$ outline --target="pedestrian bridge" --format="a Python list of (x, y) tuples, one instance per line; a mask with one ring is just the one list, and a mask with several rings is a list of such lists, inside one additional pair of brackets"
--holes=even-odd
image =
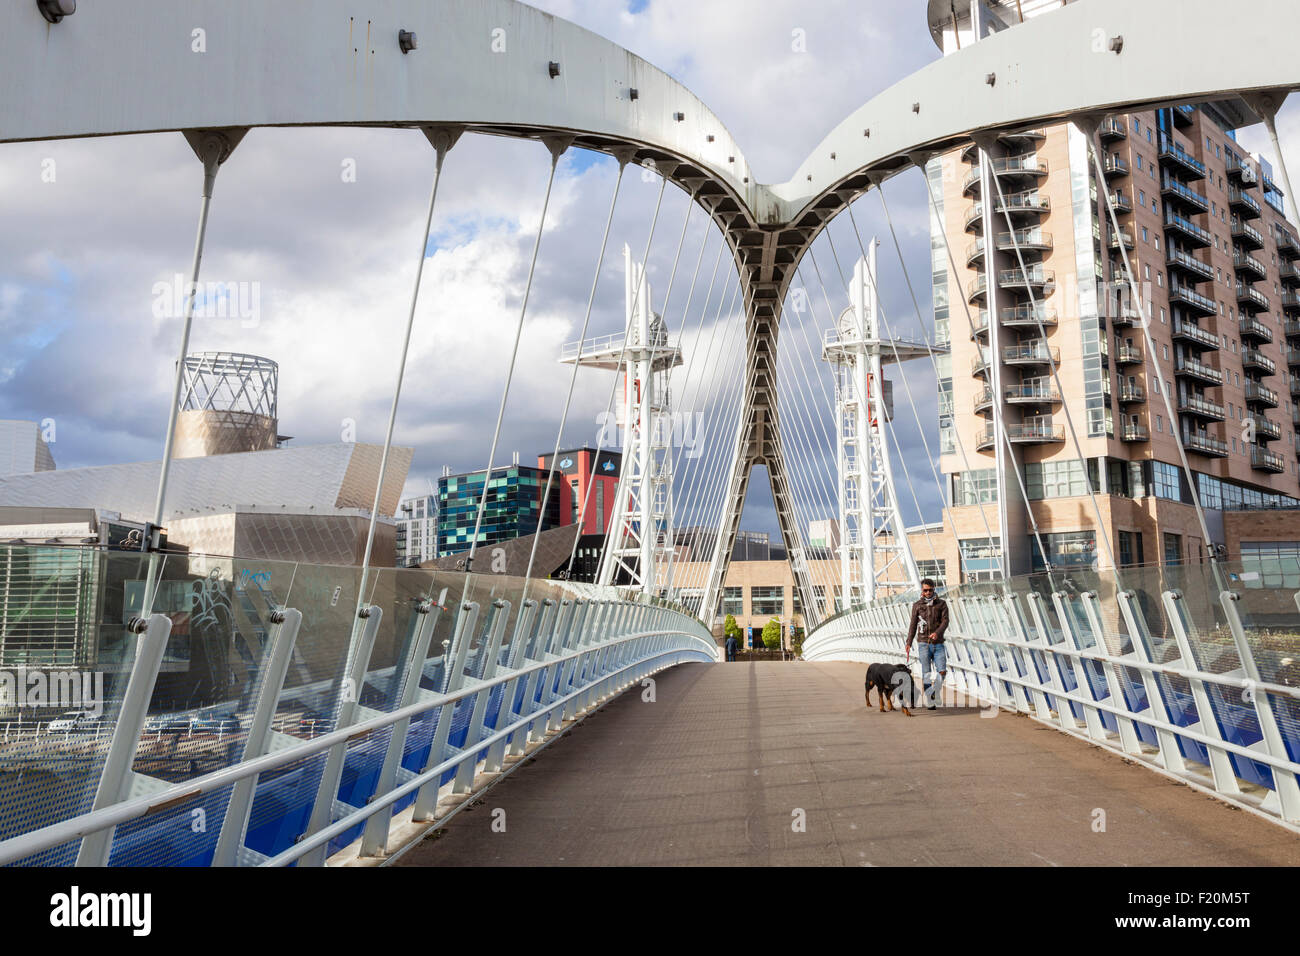
[[(885, 601), (835, 617), (807, 638), (804, 661), (727, 664), (704, 624), (680, 608), (629, 592), (584, 585), (415, 569), (378, 569), (359, 619), (351, 613), (361, 571), (204, 557), (170, 558), (164, 579), (178, 607), (162, 606), (132, 641), (104, 641), (102, 718), (70, 726), (6, 723), (0, 743), (0, 864), (243, 865), (422, 863), (1274, 863), (1300, 863), (1296, 787), (1300, 763), (1300, 695), (1292, 653), (1300, 627), (1295, 568), (1264, 575), (1206, 567), (1126, 572), (1122, 579), (1060, 574), (950, 592), (949, 666), (943, 708), (906, 715), (864, 705), (862, 660), (903, 660), (906, 603)], [(130, 579), (147, 568), (147, 555), (108, 554), (105, 579)]]
[[(1279, 565), (1053, 572), (951, 591), (949, 706), (908, 717), (865, 709), (860, 694), (863, 661), (902, 660), (908, 598), (876, 593), (876, 565), (860, 557), (848, 609), (825, 620), (803, 544), (809, 522), (834, 510), (802, 370), (787, 361), (800, 325), (784, 313), (805, 257), (862, 311), (861, 270), (842, 270), (829, 225), (871, 190), (886, 210), (884, 183), (948, 151), (1069, 121), (1089, 137), (1101, 181), (1100, 123), (1106, 114), (1239, 97), (1267, 126), (1300, 79), (1291, 45), (1300, 17), (1292, 0), (1255, 0), (1251, 57), (1223, 58), (1220, 0), (1084, 0), (999, 33), (907, 77), (844, 119), (784, 183), (760, 184), (721, 119), (672, 78), (606, 40), (511, 0), (318, 0), (304, 9), (254, 0), (193, 0), (164, 5), (9, 4), (0, 9), (0, 60), (19, 81), (0, 84), (0, 144), (160, 132), (183, 133), (201, 164), (198, 228), (188, 288), (196, 290), (216, 178), (252, 129), (303, 126), (398, 127), (429, 146), (432, 180), (387, 426), (361, 568), (335, 567), (163, 551), (168, 477), (196, 295), (186, 297), (156, 501), (139, 553), (89, 548), (73, 582), (48, 546), (5, 545), (6, 654), (2, 706), (20, 715), (27, 692), (92, 688), (72, 718), (0, 724), (0, 864), (254, 866), (467, 862), (1298, 862), (1300, 718), (1296, 673), (1300, 572)], [(628, 323), (618, 361), (651, 349), (648, 270), (666, 184), (687, 198), (662, 310), (683, 331), (709, 236), (731, 265), (718, 296), (731, 289), (734, 370), (700, 357), (697, 374), (735, 388), (704, 392), (709, 448), (678, 497), (650, 457), (653, 402), (639, 418), (638, 489), (619, 476), (617, 551), (639, 587), (583, 586), (522, 576), (369, 567), (444, 160), (471, 134), (532, 140), (550, 169), (485, 470), (493, 472), (558, 161), (571, 148), (616, 160), (610, 219), (629, 163), (658, 185), (641, 264), (628, 263)], [(721, 665), (711, 629), (753, 467), (765, 468), (810, 635), (798, 664)], [(702, 581), (673, 578), (673, 521), (717, 531)], [(691, 215), (701, 210), (705, 228), (684, 308), (668, 308)], [(1150, 329), (1109, 190), (1100, 190), (1097, 215), (1111, 224), (1141, 328)], [(974, 453), (1014, 443), (998, 403)], [(585, 342), (610, 232), (606, 225), (580, 339)], [(858, 436), (884, 446), (884, 414), (866, 417)], [(67, 647), (40, 643), (57, 621), (76, 633)], [(489, 494), (481, 494), (466, 569), (473, 565)], [(216, 38), (196, 70), (195, 23)], [(874, 517), (855, 532), (858, 547), (883, 531)], [(812, 244), (830, 247), (835, 272), (818, 268)], [(1154, 379), (1164, 377), (1148, 331), (1145, 352)], [(558, 453), (573, 395), (571, 378), (555, 442)], [(1034, 284), (1004, 210), (1025, 286)], [(891, 471), (881, 484), (899, 515)]]

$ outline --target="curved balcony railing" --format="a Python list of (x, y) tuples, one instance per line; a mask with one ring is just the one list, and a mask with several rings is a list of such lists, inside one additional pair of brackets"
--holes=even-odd
[(1032, 342), (1007, 346), (1002, 349), (1002, 359), (1005, 363), (1015, 365), (1050, 365), (1060, 366), (1060, 352), (1058, 348), (1046, 346), (1043, 342)]
[(1051, 384), (1034, 383), (1016, 385), (1004, 389), (1004, 396), (1007, 402), (1017, 404), (1028, 404), (1059, 403), (1061, 399), (1058, 391)]

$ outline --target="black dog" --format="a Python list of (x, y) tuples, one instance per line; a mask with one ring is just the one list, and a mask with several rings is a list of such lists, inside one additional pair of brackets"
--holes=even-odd
[(911, 716), (908, 706), (909, 700), (912, 706), (916, 706), (913, 678), (910, 669), (907, 665), (880, 663), (872, 663), (867, 669), (865, 681), (865, 695), (867, 707), (871, 705), (870, 695), (873, 688), (879, 692), (879, 708), (881, 712), (894, 709), (893, 698), (895, 692), (902, 692), (900, 708), (906, 716)]

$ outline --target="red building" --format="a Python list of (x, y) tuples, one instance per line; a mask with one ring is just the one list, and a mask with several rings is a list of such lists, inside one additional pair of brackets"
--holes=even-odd
[(552, 468), (564, 477), (559, 486), (560, 524), (565, 525), (576, 524), (582, 514), (582, 534), (605, 534), (614, 508), (616, 491), (621, 465), (621, 453), (605, 449), (581, 448), (560, 452), (554, 456), (554, 464), (551, 455), (538, 456), (538, 468)]

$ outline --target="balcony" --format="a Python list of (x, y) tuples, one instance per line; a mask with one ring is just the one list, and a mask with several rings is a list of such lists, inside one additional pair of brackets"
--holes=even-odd
[(989, 388), (984, 388), (976, 397), (973, 404), (973, 409), (976, 414), (981, 414), (991, 409), (993, 401), (993, 392)]
[(1186, 357), (1181, 357), (1176, 360), (1175, 374), (1183, 376), (1214, 385), (1221, 385), (1223, 380), (1223, 374), (1220, 370)]
[(1179, 412), (1212, 421), (1224, 421), (1226, 417), (1224, 406), (1194, 393), (1187, 393), (1179, 397), (1177, 407)]
[(1182, 127), (1191, 126), (1194, 121), (1195, 106), (1190, 104), (1184, 104), (1173, 107), (1172, 114), (1176, 126)]
[(1293, 291), (1282, 292), (1280, 299), (1280, 304), (1283, 309), (1300, 309), (1300, 294)]
[(1244, 340), (1248, 338), (1270, 344), (1274, 339), (1273, 331), (1254, 317), (1243, 317), (1239, 322), (1239, 333)]
[(1168, 165), (1183, 174), (1197, 180), (1202, 180), (1206, 178), (1206, 166), (1188, 153), (1182, 147), (1162, 132), (1159, 141), (1159, 159), (1162, 165)]
[(1288, 339), (1294, 337), (1300, 336), (1300, 321), (1292, 320), (1286, 320), (1283, 325), (1283, 330), (1284, 334)]
[(1215, 277), (1214, 269), (1209, 265), (1198, 260), (1189, 254), (1172, 248), (1167, 251), (1167, 262), (1171, 268), (1176, 268), (1192, 276), (1192, 281), (1212, 281)]
[(1234, 243), (1249, 247), (1258, 250), (1264, 247), (1263, 235), (1253, 227), (1241, 220), (1234, 217), (1230, 230)]
[(1258, 219), (1262, 214), (1261, 207), (1255, 199), (1235, 186), (1228, 186), (1228, 195), (1231, 208), (1244, 218)]
[(1226, 163), (1228, 176), (1233, 182), (1238, 183), (1245, 188), (1257, 188), (1259, 176), (1254, 169), (1241, 160), (1233, 161), (1232, 157), (1226, 157)]
[(1281, 426), (1277, 423), (1269, 419), (1258, 416), (1252, 416), (1257, 441), (1273, 440), (1277, 440), (1281, 438)]
[(968, 302), (973, 304), (984, 299), (987, 292), (987, 275), (981, 274), (975, 278), (968, 290)]
[(1257, 349), (1242, 347), (1241, 354), (1243, 369), (1258, 371), (1265, 375), (1272, 375), (1276, 373), (1276, 366), (1274, 362)]
[(1046, 253), (1052, 251), (1054, 244), (1052, 234), (1044, 232), (1039, 228), (1018, 229), (1013, 232), (999, 232), (996, 237), (996, 247), (999, 251), (1014, 252), (1018, 248), (1023, 252)]
[(1116, 213), (1120, 215), (1131, 213), (1132, 209), (1132, 202), (1127, 194), (1121, 190), (1110, 194), (1110, 200), (1115, 209)]
[(1131, 250), (1135, 248), (1135, 242), (1133, 234), (1129, 228), (1123, 227), (1118, 233), (1112, 232), (1110, 235), (1108, 245), (1111, 250)]
[(1014, 404), (1043, 404), (1047, 403), (1056, 404), (1060, 403), (1060, 394), (1050, 384), (1036, 383), (1029, 383), (1010, 387), (1004, 390), (1004, 396), (1007, 402)]
[(1213, 243), (1212, 236), (1208, 231), (1196, 225), (1187, 219), (1166, 209), (1165, 216), (1165, 224), (1166, 230), (1179, 234), (1187, 242), (1197, 248), (1209, 248)]
[(1251, 465), (1253, 469), (1265, 472), (1276, 473), (1283, 473), (1285, 469), (1284, 459), (1281, 455), (1273, 453), (1261, 448), (1254, 448), (1251, 452)]
[(1300, 285), (1300, 270), (1292, 262), (1281, 260), (1279, 264), (1279, 271), (1280, 277), (1283, 283), (1290, 286)]
[(1002, 358), (1004, 363), (1017, 366), (1048, 365), (1059, 366), (1060, 360), (1060, 353), (1058, 348), (1050, 348), (1040, 341), (1003, 347)]
[(1279, 397), (1277, 392), (1257, 382), (1249, 381), (1245, 383), (1245, 398), (1248, 403), (1256, 403), (1275, 408), (1279, 405)]
[(1238, 283), (1236, 287), (1237, 302), (1244, 308), (1253, 309), (1257, 311), (1266, 311), (1270, 309), (1269, 299), (1250, 285)]
[(986, 374), (990, 361), (990, 357), (981, 348), (981, 352), (973, 359), (971, 364), (972, 376), (978, 376)]
[(1121, 440), (1124, 442), (1145, 442), (1149, 440), (1149, 431), (1147, 427), (1143, 425), (1124, 423), (1121, 427)]
[(1183, 446), (1188, 451), (1212, 457), (1226, 457), (1228, 453), (1228, 447), (1226, 442), (1216, 438), (1205, 432), (1192, 432), (1183, 437)]
[(1114, 315), (1110, 317), (1111, 325), (1116, 328), (1127, 327), (1138, 325), (1141, 321), (1141, 315), (1138, 309), (1132, 305), (1124, 304), (1118, 306)]
[(1200, 213), (1210, 212), (1210, 203), (1206, 196), (1192, 189), (1180, 181), (1166, 174), (1162, 178), (1162, 196), (1169, 202), (1178, 202)]
[(1126, 344), (1118, 347), (1115, 354), (1115, 360), (1117, 365), (1121, 365), (1141, 364), (1143, 360), (1143, 354), (1141, 348), (1135, 345)]
[(1257, 279), (1262, 280), (1267, 278), (1267, 269), (1264, 262), (1239, 249), (1234, 251), (1233, 259), (1235, 269), (1238, 274), (1248, 274)]
[(1172, 334), (1175, 339), (1181, 339), (1193, 342), (1207, 349), (1218, 349), (1220, 345), (1220, 340), (1215, 334), (1194, 324), (1175, 318), (1172, 324)]
[(1300, 376), (1288, 375), (1288, 379), (1290, 394), (1294, 397), (1300, 397)]
[(1278, 252), (1282, 258), (1292, 261), (1300, 258), (1300, 240), (1285, 230), (1278, 229), (1276, 233)]
[(1114, 117), (1110, 117), (1103, 121), (1099, 128), (1098, 134), (1102, 141), (1106, 142), (1126, 139), (1128, 135), (1127, 128), (1123, 121)]
[(1190, 308), (1203, 314), (1212, 316), (1218, 314), (1218, 307), (1213, 300), (1193, 290), (1188, 286), (1176, 284), (1171, 281), (1169, 287), (1169, 297), (1171, 303), (1181, 302)]
[(1294, 349), (1289, 349), (1286, 355), (1287, 365), (1292, 368), (1300, 367), (1300, 350)]
[(1064, 441), (1065, 437), (1065, 431), (1064, 426), (1054, 424), (1051, 416), (1040, 416), (1027, 419), (1019, 424), (1006, 424), (1007, 437), (1014, 443), (1037, 444)]
[[(1032, 177), (1045, 177), (1049, 172), (1047, 162), (1038, 159), (1034, 153), (1019, 156), (993, 159), (991, 169), (1001, 178)], [(964, 191), (976, 193), (980, 185), (983, 171), (982, 164), (976, 163), (968, 174), (964, 184)]]
[(1039, 266), (1030, 266), (1027, 270), (1013, 269), (999, 270), (998, 275), (999, 288), (1014, 290), (1023, 289), (1041, 295), (1050, 295), (1055, 287), (1054, 271), (1043, 269)]
[(1041, 306), (1021, 305), (999, 309), (1001, 326), (1014, 328), (1023, 327), (1038, 328), (1040, 325), (1044, 327), (1055, 327), (1058, 323), (1058, 311)]
[(1116, 156), (1108, 156), (1104, 162), (1104, 172), (1107, 179), (1129, 175), (1129, 164), (1123, 158)]
[(1121, 404), (1126, 404), (1145, 403), (1146, 399), (1145, 389), (1140, 385), (1123, 383), (1119, 387), (1118, 399)]

